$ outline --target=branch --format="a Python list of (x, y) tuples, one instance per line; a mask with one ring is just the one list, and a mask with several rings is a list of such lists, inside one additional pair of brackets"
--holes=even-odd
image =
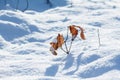
[(26, 0), (26, 4), (27, 2), (26, 7), (23, 11), (23, 12), (28, 9), (29, 5), (29, 1), (27, 0)]
[(46, 0), (46, 3), (50, 5), (51, 8), (52, 6), (52, 4), (50, 0)]

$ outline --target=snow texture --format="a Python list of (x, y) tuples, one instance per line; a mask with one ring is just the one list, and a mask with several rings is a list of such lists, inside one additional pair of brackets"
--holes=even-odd
[[(18, 7), (16, 9), (17, 4), (17, 0), (0, 0), (0, 80), (120, 80), (120, 4), (120, 0), (50, 0), (52, 4), (52, 8), (50, 5), (46, 4), (45, 0), (29, 0), (29, 6), (27, 10), (23, 11), (26, 6), (26, 0), (20, 0)], [(63, 34), (66, 38), (66, 31), (68, 26), (73, 24), (80, 26), (84, 28), (85, 32), (86, 40), (83, 41), (78, 38), (75, 39), (72, 46), (70, 54), (66, 54), (59, 49), (57, 57), (51, 54), (50, 49), (50, 42), (54, 40), (58, 33)], [(100, 41), (100, 45), (98, 39), (98, 31), (99, 29)]]

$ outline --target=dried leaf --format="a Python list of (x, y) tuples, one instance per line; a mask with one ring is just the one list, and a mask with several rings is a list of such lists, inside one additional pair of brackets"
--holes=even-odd
[[(58, 35), (55, 42), (51, 42), (50, 45), (51, 43), (50, 51), (51, 51), (53, 55), (57, 55), (56, 49), (57, 50), (60, 46), (62, 49), (62, 45), (65, 43), (63, 35), (59, 34)], [(74, 25), (70, 25), (69, 28), (70, 32), (72, 35), (72, 41), (75, 39), (78, 34), (78, 29), (80, 29), (81, 33), (80, 31), (80, 35), (81, 39), (85, 40), (84, 29), (82, 27)], [(71, 46), (70, 45), (69, 51), (67, 49), (66, 47), (66, 50), (62, 50), (67, 53), (68, 52), (71, 51), (70, 50)], [(68, 47), (66, 45), (64, 46)], [(71, 44), (72, 46), (72, 43)]]
[(81, 31), (80, 35), (81, 39), (85, 40), (84, 29), (82, 27), (78, 26), (77, 26)]
[(57, 44), (59, 48), (60, 46), (61, 48), (62, 44), (64, 44), (64, 39), (63, 35), (58, 34), (57, 39)]
[(85, 37), (84, 32), (81, 32), (80, 35), (81, 39), (85, 40)]
[(72, 40), (74, 40), (78, 34), (78, 30), (74, 27), (77, 27), (74, 25), (70, 25), (72, 26), (69, 26), (71, 34), (72, 34)]
[(58, 49), (58, 44), (54, 42), (52, 42), (50, 43), (52, 47), (56, 50)]
[(64, 42), (64, 38), (63, 35), (58, 34), (57, 39), (56, 37), (57, 41), (58, 42), (51, 42), (50, 45), (51, 45), (50, 50), (51, 51), (53, 55), (57, 55), (57, 52), (54, 50), (56, 50), (60, 47), (61, 47)]
[(57, 53), (53, 47), (50, 47), (50, 51), (51, 51), (53, 55), (57, 55)]

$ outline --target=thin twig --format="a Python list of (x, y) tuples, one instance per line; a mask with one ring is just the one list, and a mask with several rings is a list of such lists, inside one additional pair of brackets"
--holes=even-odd
[(67, 26), (67, 35), (65, 41), (65, 43), (68, 39), (68, 30), (69, 28)]
[(70, 47), (69, 48), (69, 52), (68, 50), (69, 54), (72, 46), (73, 41), (71, 39)]
[(52, 6), (52, 4), (50, 0), (46, 0), (46, 3), (50, 5), (51, 8)]
[(100, 48), (101, 43), (99, 31), (99, 29), (97, 29), (98, 36), (98, 40), (99, 46)]
[(69, 51), (68, 50), (67, 43), (66, 43), (68, 39), (68, 27), (67, 30), (67, 35), (65, 41), (65, 46), (67, 53), (66, 51), (67, 55)]
[(67, 51), (66, 51), (61, 47), (60, 47), (62, 51), (63, 49), (63, 52), (67, 53)]
[(27, 0), (26, 1), (26, 7), (23, 11), (23, 12), (28, 9), (29, 5), (29, 1)]
[(71, 0), (70, 7), (73, 7), (73, 3), (72, 0)]

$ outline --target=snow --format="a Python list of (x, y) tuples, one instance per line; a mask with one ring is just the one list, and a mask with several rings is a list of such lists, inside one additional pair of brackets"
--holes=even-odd
[[(120, 80), (120, 25), (120, 9), (119, 0), (63, 0), (60, 1), (56, 0), (52, 0), (53, 6), (51, 7), (45, 3), (45, 0), (41, 0), (37, 1), (30, 0), (30, 4), (28, 10), (23, 12), (24, 6), (26, 0), (20, 0), (21, 5), (24, 2), (23, 6), (19, 5), (18, 11), (13, 3), (16, 3), (15, 0), (9, 1), (7, 0), (7, 6), (3, 5), (4, 1), (0, 1), (0, 39), (0, 80)], [(72, 24), (80, 26), (84, 28), (85, 32), (86, 40), (81, 40), (78, 36), (73, 43), (70, 54), (65, 54), (62, 50), (58, 49), (57, 51), (58, 55), (54, 56), (50, 51), (50, 42), (54, 40), (59, 33), (63, 34), (66, 38), (67, 31), (67, 27)], [(99, 29), (100, 41), (100, 46), (98, 39), (98, 31)], [(73, 2), (71, 6), (71, 1)], [(39, 3), (40, 5), (42, 7), (39, 7)]]

